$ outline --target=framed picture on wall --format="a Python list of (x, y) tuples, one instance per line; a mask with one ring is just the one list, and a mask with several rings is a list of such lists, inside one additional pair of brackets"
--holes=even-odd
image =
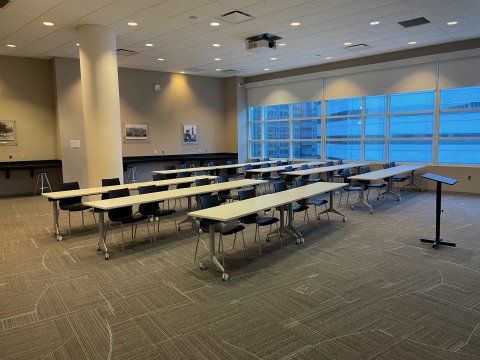
[(182, 124), (182, 134), (183, 144), (198, 144), (198, 136), (197, 125), (195, 124)]
[(144, 140), (142, 141), (148, 140), (148, 124), (141, 124), (125, 123), (124, 126), (124, 136), (125, 140), (134, 140), (132, 141), (140, 140)]
[(17, 145), (16, 138), (16, 122), (12, 120), (0, 120), (0, 145)]

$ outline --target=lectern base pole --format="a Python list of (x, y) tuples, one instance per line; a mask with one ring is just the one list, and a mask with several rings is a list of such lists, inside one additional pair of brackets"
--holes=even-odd
[(431, 243), (433, 244), (432, 247), (435, 248), (439, 245), (443, 245), (453, 247), (457, 246), (456, 245), (456, 244), (452, 242), (441, 240), (443, 239), (435, 240), (422, 238), (421, 241), (422, 242), (427, 243)]

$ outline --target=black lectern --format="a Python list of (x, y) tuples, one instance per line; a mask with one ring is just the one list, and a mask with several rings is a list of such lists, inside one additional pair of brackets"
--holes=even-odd
[(458, 182), (458, 180), (441, 176), (436, 174), (429, 173), (422, 175), (423, 178), (435, 181), (437, 182), (436, 193), (436, 235), (434, 240), (430, 239), (426, 239), (422, 238), (420, 242), (432, 243), (433, 248), (435, 248), (439, 245), (443, 245), (455, 247), (457, 245), (454, 243), (442, 240), (440, 236), (440, 218), (442, 210), (441, 209), (441, 195), (442, 191), (441, 187), (442, 183), (450, 185), (453, 185)]

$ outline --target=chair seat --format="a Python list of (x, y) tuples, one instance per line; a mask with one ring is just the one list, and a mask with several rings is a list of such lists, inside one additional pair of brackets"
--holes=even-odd
[(322, 206), (328, 203), (328, 200), (322, 199), (312, 199), (314, 200), (310, 200), (309, 203), (310, 204), (317, 206)]
[(346, 191), (361, 191), (361, 186), (345, 186), (347, 187), (342, 188)]
[(234, 225), (221, 223), (217, 225), (216, 224), (216, 229), (218, 225), (218, 232), (219, 232), (223, 235), (229, 235), (234, 234), (240, 231), (242, 231), (246, 228), (244, 226), (239, 224), (238, 225)]
[(119, 218), (111, 219), (113, 218), (109, 219), (114, 222), (119, 222), (123, 224), (130, 224), (144, 220), (145, 220), (149, 217), (147, 215), (138, 213), (136, 213), (131, 216)]
[(308, 179), (307, 180), (307, 181), (313, 183), (321, 182), (324, 180), (321, 178), (310, 178)]
[(273, 181), (280, 180), (282, 177), (282, 175), (272, 175), (274, 176), (270, 176), (270, 180), (275, 180)]
[(384, 187), (387, 185), (384, 183), (371, 183), (367, 185), (369, 186), (367, 187), (375, 188), (379, 188)]
[(265, 226), (273, 224), (279, 221), (279, 219), (275, 217), (269, 217), (257, 216), (256, 221), (256, 223), (260, 226)]
[(306, 205), (302, 205), (298, 204), (292, 207), (292, 211), (295, 213), (296, 212), (300, 212), (308, 210), (310, 208)]
[(172, 214), (176, 213), (176, 211), (172, 209), (162, 210), (164, 209), (160, 209), (145, 215), (151, 215), (160, 217), (172, 215)]
[(258, 217), (256, 213), (245, 216), (239, 218), (240, 222), (244, 223), (245, 224), (253, 224), (257, 222), (257, 217)]
[(81, 203), (76, 203), (74, 204), (64, 205), (60, 206), (61, 211), (62, 210), (71, 211), (82, 211), (90, 209), (90, 206), (85, 205)]
[(409, 176), (400, 176), (396, 175), (392, 177), (393, 181), (397, 182), (401, 182), (405, 181), (411, 177)]
[(220, 200), (238, 200), (238, 195), (226, 194), (222, 194), (218, 193), (218, 196)]

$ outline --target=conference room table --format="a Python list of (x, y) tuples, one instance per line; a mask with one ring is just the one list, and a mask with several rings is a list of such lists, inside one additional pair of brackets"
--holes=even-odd
[(53, 223), (54, 235), (58, 241), (63, 240), (63, 236), (60, 233), (59, 218), (58, 214), (59, 206), (59, 201), (66, 198), (73, 197), (97, 195), (107, 193), (111, 190), (115, 190), (124, 188), (128, 188), (130, 190), (136, 190), (142, 186), (156, 185), (157, 186), (176, 185), (182, 183), (192, 183), (199, 179), (205, 179), (214, 180), (218, 177), (214, 176), (200, 175), (202, 176), (196, 176), (163, 180), (155, 181), (141, 182), (117, 185), (101, 187), (82, 188), (82, 189), (45, 193), (41, 194), (53, 203)]
[[(193, 217), (214, 220), (221, 222), (228, 222), (263, 210), (280, 206), (280, 234), (289, 234), (296, 238), (296, 244), (304, 243), (304, 239), (300, 232), (295, 228), (293, 218), (292, 203), (304, 199), (312, 197), (328, 192), (334, 191), (348, 185), (345, 183), (334, 183), (320, 182), (290, 189), (285, 191), (259, 196), (206, 209), (189, 212), (188, 215)], [(209, 252), (207, 261), (203, 260), (200, 263), (200, 269), (207, 269), (208, 263), (212, 263), (216, 267), (222, 272), (222, 279), (227, 281), (228, 275), (220, 262), (215, 255), (215, 224), (211, 224), (209, 230)], [(287, 222), (285, 225), (284, 216), (284, 205), (287, 206)]]
[(365, 198), (365, 190), (368, 186), (368, 182), (383, 179), (387, 179), (387, 186), (386, 191), (378, 195), (378, 197), (384, 195), (392, 195), (396, 197), (399, 202), (402, 196), (394, 191), (393, 180), (393, 176), (405, 173), (410, 172), (411, 176), (410, 180), (414, 185), (414, 171), (425, 167), (421, 165), (400, 165), (397, 166), (352, 176), (347, 179), (359, 181), (361, 186), (361, 188), (358, 202), (352, 206), (352, 211), (357, 206), (365, 206), (370, 209), (370, 213), (373, 214), (373, 208), (369, 202)]
[(132, 206), (145, 203), (176, 199), (188, 197), (188, 208), (187, 219), (193, 222), (193, 217), (189, 215), (192, 210), (191, 198), (204, 193), (215, 192), (253, 186), (255, 187), (266, 182), (262, 180), (246, 179), (239, 180), (194, 187), (164, 191), (111, 199), (84, 202), (84, 204), (96, 209), (100, 210), (99, 215), (99, 240), (97, 244), (97, 251), (101, 251), (101, 245), (103, 245), (105, 253), (105, 259), (109, 260), (109, 254), (106, 242), (106, 230), (105, 213), (106, 211), (127, 206)]
[[(263, 161), (246, 163), (232, 164), (222, 165), (210, 166), (196, 167), (186, 168), (167, 170), (156, 170), (151, 172), (158, 174), (170, 175), (181, 173), (205, 172), (207, 171), (222, 170), (234, 168), (239, 168), (244, 167), (249, 164), (253, 166), (260, 166), (267, 163), (272, 164), (276, 164), (278, 160), (272, 160), (268, 161)], [(282, 162), (286, 162), (283, 159)]]
[[(327, 180), (332, 183), (333, 179), (333, 175), (335, 171), (354, 168), (358, 168), (362, 166), (366, 166), (370, 163), (344, 163), (344, 164), (322, 167), (313, 168), (309, 169), (292, 171), (283, 173), (286, 175), (297, 176), (302, 176), (319, 175), (323, 173), (327, 173)], [(319, 215), (330, 212), (342, 216), (344, 223), (346, 220), (346, 216), (338, 210), (333, 207), (333, 191), (331, 191), (329, 195), (329, 206), (326, 210), (322, 211)]]
[[(313, 161), (315, 162), (310, 162), (294, 163), (287, 165), (269, 167), (261, 168), (246, 170), (247, 172), (257, 174), (261, 174), (267, 172), (273, 172), (284, 171), (287, 166), (291, 166), (293, 169), (302, 167), (303, 165), (314, 166), (321, 166), (325, 164), (325, 162), (321, 161)], [(257, 164), (259, 163), (254, 163)]]

